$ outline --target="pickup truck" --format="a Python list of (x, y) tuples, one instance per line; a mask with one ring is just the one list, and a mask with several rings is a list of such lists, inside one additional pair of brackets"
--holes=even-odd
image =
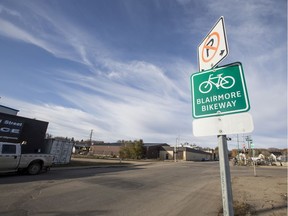
[(27, 171), (29, 175), (34, 175), (39, 173), (43, 170), (44, 170), (48, 171), (52, 165), (53, 161), (53, 155), (49, 154), (42, 154), (38, 153), (32, 154), (22, 154), (21, 151), (21, 145), (20, 143), (16, 143), (0, 142), (0, 173)]

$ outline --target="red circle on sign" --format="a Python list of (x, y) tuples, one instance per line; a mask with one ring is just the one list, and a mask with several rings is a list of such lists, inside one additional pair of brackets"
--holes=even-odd
[[(209, 35), (204, 44), (202, 51), (202, 58), (203, 62), (207, 62), (206, 63), (210, 61), (211, 61), (216, 54), (217, 51), (219, 47), (220, 41), (220, 37), (218, 32), (213, 32), (213, 33)], [(210, 41), (208, 42), (208, 41), (212, 36), (216, 36), (217, 38), (217, 44), (214, 48), (214, 46), (209, 46), (208, 47), (207, 42), (209, 43)], [(207, 49), (214, 51), (214, 52), (207, 60), (204, 56), (204, 50)]]

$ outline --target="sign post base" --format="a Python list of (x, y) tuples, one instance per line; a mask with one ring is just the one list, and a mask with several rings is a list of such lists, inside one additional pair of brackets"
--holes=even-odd
[(219, 135), (218, 138), (219, 155), (220, 171), (221, 183), (222, 193), (223, 211), (223, 215), (226, 216), (232, 216), (234, 215), (233, 206), (233, 200), (231, 182), (230, 170), (229, 163), (228, 152), (227, 143), (227, 139), (226, 135)]

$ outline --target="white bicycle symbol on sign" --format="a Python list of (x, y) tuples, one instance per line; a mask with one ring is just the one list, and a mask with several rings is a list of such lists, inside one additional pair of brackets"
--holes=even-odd
[[(218, 90), (220, 87), (224, 89), (228, 89), (234, 86), (235, 82), (235, 80), (232, 76), (228, 76), (222, 77), (222, 74), (218, 74), (217, 76), (213, 77), (212, 78), (213, 74), (212, 73), (209, 77), (208, 81), (206, 81), (202, 82), (199, 86), (199, 91), (202, 93), (208, 93), (212, 90), (213, 84)], [(215, 82), (211, 80), (213, 80), (218, 80)]]

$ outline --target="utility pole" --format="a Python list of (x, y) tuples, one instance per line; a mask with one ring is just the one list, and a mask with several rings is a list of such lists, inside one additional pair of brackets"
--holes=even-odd
[(91, 129), (90, 136), (90, 147), (92, 145), (92, 141), (93, 129)]
[(238, 156), (240, 151), (239, 146), (239, 137), (237, 133), (237, 143), (238, 149), (237, 154)]
[(250, 150), (252, 150), (251, 146), (252, 142), (251, 136), (246, 136), (246, 140), (248, 144), (249, 154), (250, 157), (253, 157), (251, 156), (255, 157), (252, 155), (252, 151)]
[(177, 136), (176, 141), (174, 148), (174, 162), (177, 162), (177, 146), (178, 138)]

